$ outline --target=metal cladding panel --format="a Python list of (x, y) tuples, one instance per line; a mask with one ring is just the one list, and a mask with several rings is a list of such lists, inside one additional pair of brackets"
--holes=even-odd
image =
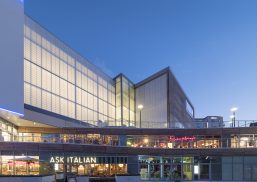
[(0, 48), (0, 108), (23, 114), (24, 110), (24, 102), (23, 69), (23, 60), (24, 56), (23, 41), (24, 36), (23, 32), (24, 22), (24, 15), (23, 0), (0, 0)]
[[(144, 107), (141, 113), (142, 127), (149, 128), (167, 128), (167, 88), (168, 90), (167, 79), (168, 79), (167, 74), (164, 74), (160, 76), (136, 88), (136, 106), (142, 104)], [(136, 119), (138, 124), (140, 120), (140, 113), (138, 109), (137, 110)]]

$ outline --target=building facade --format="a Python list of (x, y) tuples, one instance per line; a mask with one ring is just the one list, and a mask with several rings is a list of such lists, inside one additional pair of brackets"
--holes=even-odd
[(65, 176), (71, 174), (92, 176), (137, 175), (144, 181), (159, 180), (203, 180), (256, 181), (257, 162), (257, 127), (233, 128), (221, 128), (191, 129), (194, 125), (194, 108), (169, 68), (166, 68), (138, 83), (134, 83), (121, 73), (114, 78), (107, 75), (73, 50), (33, 20), (23, 13), (23, 1), (17, 0), (0, 0), (0, 19), (1, 23), (0, 36), (0, 82), (0, 180), (5, 176), (31, 176), (53, 175), (60, 173)]
[[(144, 105), (142, 116), (143, 127), (159, 127), (163, 128), (172, 127), (188, 128), (192, 125), (192, 121), (194, 117), (194, 109), (192, 105), (185, 95), (169, 68), (165, 69), (137, 84), (135, 84), (122, 74), (114, 78), (114, 79), (104, 73), (98, 68), (82, 57), (43, 28), (29, 17), (24, 16), (24, 93), (25, 115), (27, 119), (43, 118), (34, 116), (42, 113), (52, 116), (59, 118), (65, 118), (65, 125), (72, 126), (76, 123), (81, 123), (86, 126), (96, 126), (101, 122), (106, 122), (108, 126), (130, 126), (139, 127), (138, 110), (135, 110), (140, 103)], [(41, 122), (45, 123), (43, 119)], [(57, 127), (61, 125), (54, 125)]]

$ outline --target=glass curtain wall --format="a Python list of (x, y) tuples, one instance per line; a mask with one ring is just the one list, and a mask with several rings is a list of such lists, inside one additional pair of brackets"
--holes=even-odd
[(17, 127), (11, 123), (1, 118), (0, 119), (0, 142), (6, 141), (10, 142), (8, 141), (16, 141), (18, 137)]
[(131, 82), (126, 78), (122, 75), (119, 75), (119, 76), (115, 78), (116, 86), (116, 122), (122, 126), (135, 126), (135, 95), (134, 86), (132, 82)]
[(65, 116), (92, 124), (96, 126), (98, 120), (105, 121), (110, 121), (111, 125), (113, 125), (115, 118), (115, 89), (114, 81), (95, 66), (90, 63), (72, 50), (48, 32), (42, 28), (36, 23), (27, 17), (25, 17), (24, 36), (24, 103), (42, 109)]

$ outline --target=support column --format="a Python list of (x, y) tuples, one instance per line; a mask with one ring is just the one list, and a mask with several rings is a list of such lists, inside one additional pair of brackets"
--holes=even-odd
[(164, 177), (164, 170), (163, 157), (160, 157), (160, 178), (163, 179)]

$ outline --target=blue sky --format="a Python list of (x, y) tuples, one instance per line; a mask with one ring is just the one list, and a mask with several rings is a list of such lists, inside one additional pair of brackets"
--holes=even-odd
[(165, 67), (170, 66), (184, 90), (194, 105), (197, 117), (209, 115), (222, 115), (225, 120), (229, 120), (230, 109), (233, 105), (239, 107), (237, 119), (257, 119), (257, 0), (252, 0), (25, 0), (25, 9), (26, 13), (57, 36), (82, 55), (103, 69), (113, 77), (121, 72), (128, 76), (132, 81), (137, 82)]

